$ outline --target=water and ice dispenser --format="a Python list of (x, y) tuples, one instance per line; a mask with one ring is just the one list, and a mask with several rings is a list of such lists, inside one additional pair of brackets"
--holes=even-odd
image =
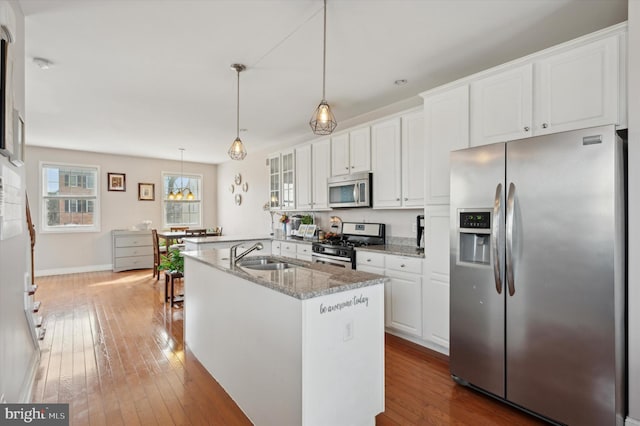
[(458, 239), (459, 237), (458, 252), (458, 261), (461, 262), (479, 265), (490, 265), (491, 257), (491, 211), (488, 209), (472, 211), (464, 210), (459, 210)]

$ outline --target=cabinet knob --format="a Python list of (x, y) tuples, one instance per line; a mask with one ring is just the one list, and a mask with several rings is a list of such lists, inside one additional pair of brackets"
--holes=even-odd
[(405, 267), (405, 264), (401, 264), (400, 267), (403, 268)]
[(529, 126), (525, 126), (524, 129), (525, 132), (528, 132), (530, 130)]
[(396, 201), (400, 201), (400, 198), (396, 198)]
[(352, 169), (356, 167), (352, 166), (351, 166)]
[(350, 168), (348, 166), (344, 168), (347, 170)]
[(406, 197), (405, 196), (404, 201), (408, 201), (408, 198)]
[(369, 258), (365, 260), (368, 262), (371, 262), (371, 259)]
[(543, 123), (542, 125), (543, 126), (541, 127), (546, 129), (548, 126), (548, 124), (547, 123)]

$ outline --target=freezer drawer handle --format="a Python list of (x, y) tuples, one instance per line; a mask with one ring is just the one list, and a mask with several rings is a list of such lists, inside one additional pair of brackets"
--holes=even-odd
[(501, 221), (500, 217), (501, 213), (502, 184), (498, 184), (496, 188), (495, 200), (494, 203), (492, 237), (492, 245), (494, 261), (494, 274), (496, 289), (499, 295), (502, 293), (501, 268), (500, 264), (498, 239), (499, 237), (499, 229)]
[(514, 220), (515, 198), (515, 194), (516, 188), (514, 183), (510, 183), (508, 192), (507, 201), (506, 226), (506, 272), (509, 295), (513, 296), (515, 292), (514, 281), (514, 273), (512, 253), (513, 251), (513, 228)]

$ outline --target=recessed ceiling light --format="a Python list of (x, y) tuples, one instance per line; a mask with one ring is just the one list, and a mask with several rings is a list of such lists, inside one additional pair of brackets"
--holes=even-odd
[(397, 79), (399, 80), (395, 80), (394, 83), (395, 85), (400, 86), (406, 85), (408, 82), (408, 80), (404, 79)]
[(34, 64), (43, 70), (47, 70), (51, 68), (53, 65), (53, 63), (45, 58), (35, 57), (33, 59)]

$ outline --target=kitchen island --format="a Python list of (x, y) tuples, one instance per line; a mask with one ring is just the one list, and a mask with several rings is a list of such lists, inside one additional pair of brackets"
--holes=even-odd
[(229, 265), (229, 250), (203, 250), (185, 252), (185, 303), (184, 307), (185, 343), (202, 364), (223, 387), (255, 425), (373, 425), (377, 414), (384, 411), (384, 284), (387, 279), (378, 275), (283, 258), (284, 262), (295, 263), (296, 267), (278, 270), (258, 270)]

